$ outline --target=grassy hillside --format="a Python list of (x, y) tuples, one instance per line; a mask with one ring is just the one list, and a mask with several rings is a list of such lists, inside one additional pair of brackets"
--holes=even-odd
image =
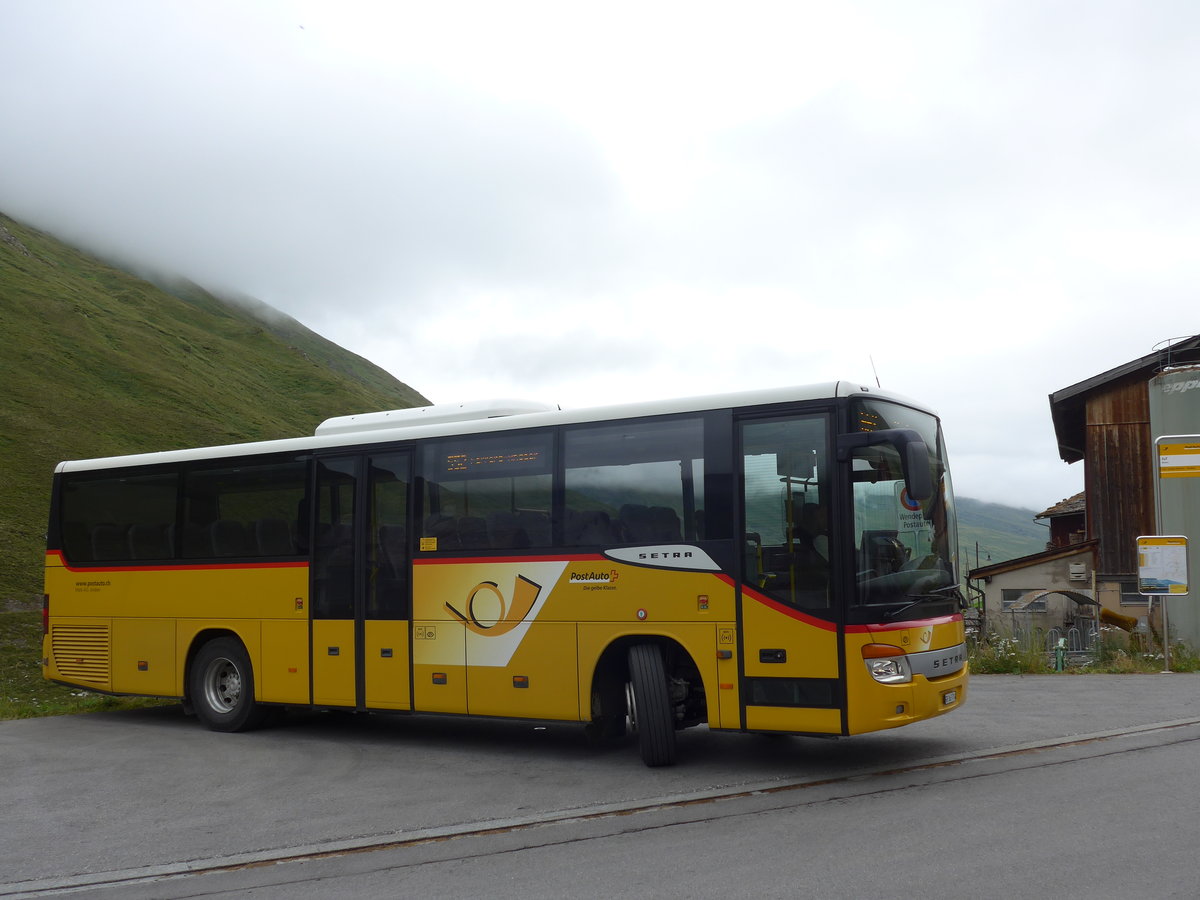
[(1021, 557), (1043, 551), (1049, 538), (1049, 529), (1033, 521), (1037, 511), (1011, 507), (965, 498), (956, 498), (962, 566), (964, 571)]
[(184, 282), (161, 288), (0, 215), (0, 385), (0, 556), (0, 607), (26, 604), (41, 593), (40, 574), (51, 472), (60, 460), (310, 434), (317, 423), (333, 415), (427, 404), (421, 395), (372, 364), (340, 348), (279, 313), (249, 301), (230, 303)]

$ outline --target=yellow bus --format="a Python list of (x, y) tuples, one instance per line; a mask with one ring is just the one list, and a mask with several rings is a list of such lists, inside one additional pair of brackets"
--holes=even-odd
[(646, 765), (668, 765), (676, 760), (678, 730), (703, 723), (713, 730), (847, 736), (902, 725), (954, 710), (966, 699), (967, 675), (952, 491), (939, 421), (932, 412), (904, 398), (851, 383), (838, 383), (571, 411), (512, 400), (335, 417), (301, 438), (60, 463), (54, 477), (46, 559), (43, 664), (45, 678), (105, 693), (179, 698), (210, 729), (239, 732), (259, 725), (272, 706), (581, 722), (598, 738), (634, 733)]

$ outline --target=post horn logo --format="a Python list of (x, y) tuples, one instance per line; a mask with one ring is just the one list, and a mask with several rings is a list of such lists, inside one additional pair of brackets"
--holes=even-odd
[(495, 636), (505, 634), (519, 625), (530, 612), (541, 590), (540, 585), (519, 574), (515, 579), (512, 601), (508, 603), (496, 582), (486, 581), (475, 586), (469, 593), (466, 605), (466, 615), (448, 602), (443, 606), (464, 624), (469, 631), (486, 636)]

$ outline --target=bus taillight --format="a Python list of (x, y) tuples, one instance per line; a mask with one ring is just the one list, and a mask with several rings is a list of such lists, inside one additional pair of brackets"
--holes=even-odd
[(43, 627), (43, 636), (46, 636), (49, 632), (49, 606), (50, 598), (47, 592), (43, 597), (42, 621)]

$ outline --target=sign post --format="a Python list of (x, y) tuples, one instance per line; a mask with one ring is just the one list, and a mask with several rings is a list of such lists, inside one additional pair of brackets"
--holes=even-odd
[(1148, 597), (1160, 597), (1163, 621), (1164, 674), (1170, 672), (1170, 659), (1169, 630), (1166, 598), (1184, 596), (1189, 593), (1187, 536), (1174, 535), (1137, 536), (1139, 592)]

